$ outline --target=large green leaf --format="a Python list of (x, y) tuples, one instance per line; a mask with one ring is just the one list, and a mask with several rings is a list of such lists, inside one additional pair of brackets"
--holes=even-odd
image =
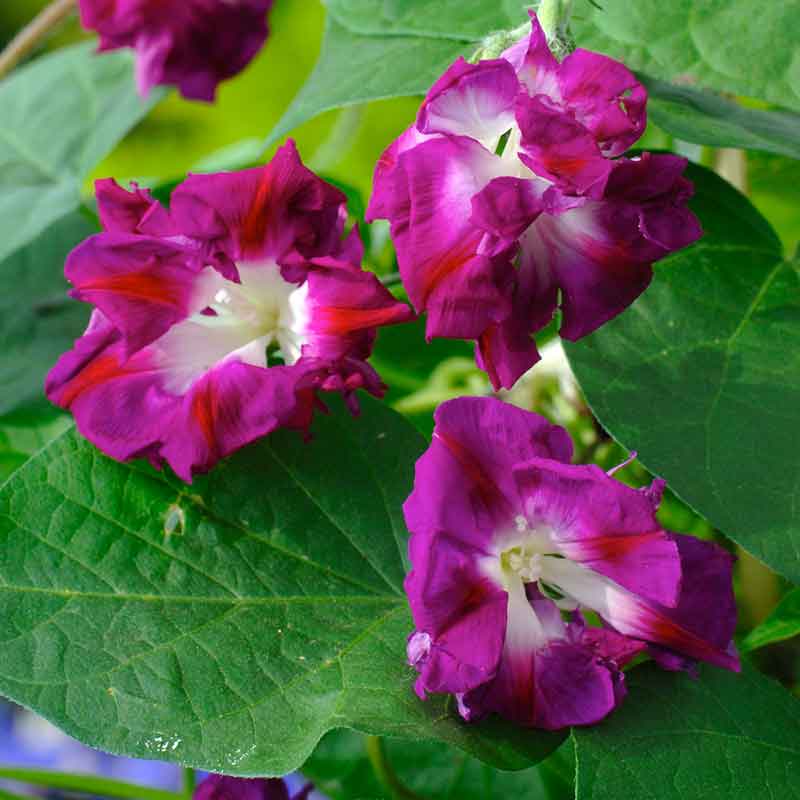
[(566, 345), (567, 353), (590, 406), (604, 427), (626, 448), (638, 451), (642, 463), (652, 472), (666, 479), (676, 494), (725, 533), (777, 571), (800, 582), (800, 468), (791, 431), (800, 424), (800, 278), (794, 265), (783, 261), (779, 241), (766, 222), (742, 195), (706, 169), (689, 170), (698, 192), (693, 205), (707, 231), (696, 245), (658, 264), (653, 284), (630, 309), (579, 343)]
[(233, 774), (282, 774), (301, 765), (326, 730), (344, 725), (369, 732), (446, 741), (502, 768), (521, 768), (534, 763), (562, 741), (558, 734), (534, 733), (495, 721), (467, 727), (443, 698), (420, 702), (411, 691), (412, 671), (405, 664), (405, 641), (412, 624), (402, 589), (406, 532), (401, 511), (424, 440), (407, 421), (377, 401), (366, 399), (362, 416), (353, 420), (337, 401), (335, 414), (316, 421), (312, 443), (304, 444), (296, 434), (280, 432), (238, 454), (189, 486), (140, 464), (126, 466), (109, 460), (72, 432), (57, 440), (15, 473), (0, 491), (0, 691), (40, 713), (82, 741), (111, 752), (173, 760)]
[(573, 730), (577, 759), (577, 800), (606, 800), (610, 798), (630, 800), (709, 800), (713, 798), (787, 800), (800, 797), (800, 703), (775, 683), (746, 664), (740, 676), (707, 666), (698, 681), (681, 674), (663, 672), (648, 664), (629, 673), (630, 697), (608, 720), (595, 727)]
[[(647, 73), (653, 119), (671, 133), (689, 141), (718, 146), (755, 148), (792, 156), (800, 154), (796, 118), (788, 112), (755, 111), (694, 87), (707, 87), (760, 97), (800, 109), (795, 76), (800, 55), (796, 42), (800, 29), (800, 0), (759, 9), (757, 24), (742, 25), (749, 0), (723, 4), (716, 0), (683, 0), (666, 8), (652, 0), (638, 4), (632, 13), (624, 0), (612, 0), (596, 10), (585, 4), (576, 17), (577, 40), (581, 46), (606, 52)], [(424, 93), (456, 56), (473, 54), (479, 41), (495, 30), (515, 28), (526, 20), (526, 4), (515, 0), (443, 0), (434, 4), (425, 0), (329, 0), (324, 44), (316, 69), (266, 141), (272, 143), (303, 122), (327, 110), (378, 99)], [(707, 49), (698, 50), (692, 35), (698, 30)], [(783, 45), (776, 52), (771, 37), (776, 30)]]
[(265, 145), (271, 144), (300, 124), (327, 110), (373, 100), (425, 93), (431, 84), (458, 55), (471, 49), (462, 42), (447, 39), (392, 35), (388, 36), (362, 35), (354, 32), (343, 25), (333, 16), (331, 3), (320, 57), (312, 74), (267, 139)]
[(56, 220), (79, 207), (81, 184), (91, 170), (146, 113), (163, 94), (155, 90), (146, 103), (138, 97), (133, 83), (132, 56), (124, 51), (101, 55), (93, 54), (90, 42), (47, 55), (16, 71), (0, 84), (0, 259), (27, 243)]
[(648, 117), (663, 129), (683, 140), (712, 146), (759, 150), (800, 159), (800, 115), (786, 111), (767, 111), (745, 107), (712, 92), (677, 86), (640, 75), (650, 94), (648, 105)]
[(89, 316), (89, 306), (70, 299), (67, 294), (68, 285), (63, 274), (65, 257), (73, 247), (97, 229), (78, 213), (72, 213), (56, 223), (25, 247), (0, 262), (0, 273), (4, 276), (5, 290), (0, 297), (0, 381), (4, 389), (0, 399), (0, 415), (23, 408), (45, 405), (43, 386), (45, 375), (62, 353), (72, 347), (74, 339), (79, 336), (85, 327)]
[(768, 617), (758, 627), (751, 631), (742, 643), (742, 650), (750, 651), (800, 635), (800, 588), (795, 588), (786, 594)]
[(755, 97), (800, 111), (800, 0), (755, 4), (750, 0), (673, 0), (667, 4), (659, 0), (605, 0), (594, 7), (586, 0), (575, 15), (573, 30), (577, 41), (583, 47), (606, 53), (661, 80), (669, 80), (730, 93)]

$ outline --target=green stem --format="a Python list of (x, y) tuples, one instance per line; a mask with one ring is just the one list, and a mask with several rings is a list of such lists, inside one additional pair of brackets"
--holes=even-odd
[(28, 797), (12, 793), (4, 789), (0, 788), (0, 800), (34, 800)]
[(375, 773), (379, 780), (391, 794), (393, 800), (424, 800), (424, 799), (403, 785), (392, 768), (387, 758), (383, 741), (379, 736), (366, 736), (366, 749), (368, 758)]
[(196, 785), (196, 778), (195, 769), (188, 767), (184, 767), (182, 771), (183, 779), (182, 789), (183, 789), (182, 793), (184, 800), (192, 800)]
[(572, 12), (573, 0), (541, 0), (537, 10), (537, 16), (540, 24), (547, 38), (548, 43), (554, 55), (560, 60), (576, 48), (569, 29), (569, 24)]
[(46, 38), (53, 30), (76, 9), (76, 0), (55, 0), (44, 8), (39, 15), (16, 35), (0, 54), (0, 79), (8, 73)]
[(715, 155), (715, 148), (705, 145), (701, 147), (699, 161), (701, 165), (710, 169), (714, 169)]
[(181, 800), (181, 796), (171, 792), (86, 774), (73, 774), (55, 771), (20, 768), (9, 766), (0, 766), (0, 778), (17, 782), (80, 793), (127, 800)]
[(399, 272), (396, 272), (381, 276), (380, 275), (379, 281), (386, 287), (391, 287), (402, 283), (402, 279)]
[(352, 146), (363, 119), (365, 108), (365, 104), (358, 104), (345, 107), (340, 112), (332, 127), (328, 136), (316, 150), (309, 163), (309, 167), (318, 173), (326, 171), (337, 164)]

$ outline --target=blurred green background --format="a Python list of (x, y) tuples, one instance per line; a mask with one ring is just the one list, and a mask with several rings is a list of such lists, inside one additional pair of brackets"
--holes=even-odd
[[(220, 86), (217, 102), (213, 105), (187, 102), (174, 92), (96, 169), (94, 177), (135, 178), (151, 185), (183, 177), (188, 170), (240, 165), (244, 161), (270, 157), (259, 146), (269, 133), (311, 71), (319, 53), (324, 21), (324, 7), (316, 0), (277, 0), (270, 15), (271, 36), (262, 51), (243, 73)], [(293, 134), (304, 159), (317, 171), (357, 189), (367, 198), (374, 164), (383, 148), (414, 118), (417, 102), (412, 98), (375, 103), (368, 107), (329, 113), (306, 124)], [(6, 42), (46, 4), (46, 0), (4, 0), (0, 5), (0, 41)], [(50, 49), (87, 37), (74, 16), (47, 42)], [(232, 160), (221, 153), (222, 161), (215, 155), (232, 148)]]

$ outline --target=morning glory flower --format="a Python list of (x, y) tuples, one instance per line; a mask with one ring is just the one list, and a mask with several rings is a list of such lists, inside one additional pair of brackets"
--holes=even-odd
[(602, 55), (578, 49), (560, 63), (552, 56), (536, 16), (532, 14), (532, 34), (497, 58), (472, 65), (459, 58), (430, 89), (414, 125), (389, 146), (378, 163), (367, 219), (389, 219), (403, 282), (417, 311), (427, 311), (426, 337), (475, 339), (477, 364), (487, 371), (495, 389), (508, 388), (540, 358), (532, 335), (548, 324), (559, 306), (562, 313), (560, 336), (577, 341), (627, 308), (652, 281), (652, 263), (696, 240), (701, 234), (699, 223), (685, 205), (694, 190), (683, 174), (687, 161), (674, 155), (645, 153), (629, 159), (619, 156), (642, 135), (646, 121), (646, 90), (624, 65)]
[(174, 84), (187, 99), (213, 101), (218, 83), (242, 71), (263, 46), (268, 34), (266, 17), (273, 0), (140, 0), (78, 0), (83, 27), (100, 34), (100, 52), (127, 47), (134, 49), (136, 54), (136, 79), (141, 94), (145, 96), (154, 85)]
[(241, 778), (212, 774), (198, 784), (193, 795), (193, 800), (307, 800), (313, 788), (313, 784), (307, 784), (298, 792), (291, 795), (284, 780), (277, 778)]
[[(718, 545), (664, 530), (655, 517), (664, 483), (656, 481), (646, 489), (631, 489), (593, 465), (571, 465), (572, 444), (565, 430), (537, 415), (490, 398), (458, 398), (436, 409), (433, 442), (417, 463), (414, 488), (403, 509), (411, 535), (409, 550), (412, 567), (405, 584), (416, 628), (408, 642), (408, 661), (420, 672), (414, 689), (422, 699), (429, 692), (455, 694), (462, 717), (473, 721), (493, 711), (522, 725), (552, 729), (598, 722), (617, 706), (625, 694), (623, 666), (644, 649), (666, 669), (691, 669), (699, 660), (737, 671), (739, 663), (732, 642), (736, 616), (731, 579), (732, 557)], [(603, 627), (589, 625), (584, 613), (592, 611)]]
[(307, 430), (321, 391), (341, 392), (354, 414), (359, 410), (355, 391), (361, 388), (380, 397), (386, 388), (367, 361), (378, 327), (410, 319), (408, 306), (395, 300), (372, 273), (361, 270), (362, 246), (356, 229), (343, 239), (346, 197), (303, 166), (292, 142), (287, 143), (268, 165), (239, 172), (190, 176), (173, 192), (169, 212), (138, 187), (129, 193), (111, 181), (98, 182), (98, 210), (105, 230), (80, 244), (67, 258), (65, 274), (73, 285), (72, 296), (95, 306), (86, 332), (50, 372), (45, 387), (50, 400), (73, 413), (80, 432), (102, 450), (119, 461), (146, 456), (156, 467), (167, 461), (183, 480), (211, 468), (218, 460), (279, 427)]

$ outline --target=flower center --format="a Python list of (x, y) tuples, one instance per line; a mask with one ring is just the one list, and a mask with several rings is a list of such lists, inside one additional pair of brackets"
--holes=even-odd
[(504, 568), (516, 574), (524, 583), (528, 583), (538, 581), (542, 574), (543, 567), (542, 554), (538, 552), (533, 552), (526, 547), (515, 547), (504, 552), (501, 558)]
[(237, 264), (241, 283), (233, 283), (209, 268), (198, 281), (198, 287), (192, 300), (193, 314), (173, 327), (153, 344), (160, 365), (167, 373), (166, 389), (181, 395), (204, 373), (229, 358), (265, 368), (274, 363), (294, 364), (298, 359), (305, 341), (308, 318), (308, 284), (293, 284), (284, 279), (278, 265), (273, 262)]

